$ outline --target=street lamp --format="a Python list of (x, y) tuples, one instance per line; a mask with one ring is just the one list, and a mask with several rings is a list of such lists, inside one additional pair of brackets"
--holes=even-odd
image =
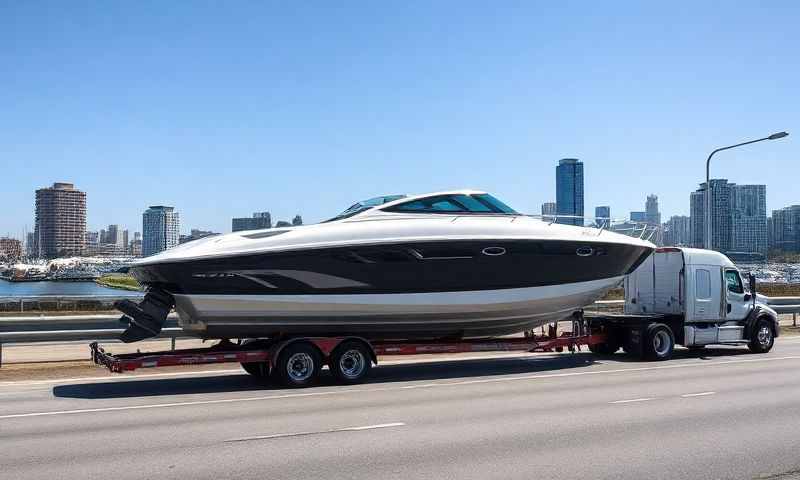
[(714, 154), (720, 151), (726, 150), (750, 144), (767, 140), (774, 140), (783, 138), (789, 135), (787, 132), (778, 132), (766, 137), (737, 144), (716, 149), (712, 151), (707, 160), (706, 165), (706, 187), (705, 198), (706, 196), (705, 207), (706, 233), (705, 245), (706, 249), (712, 249), (712, 231), (711, 208), (711, 197), (710, 172), (710, 161)]

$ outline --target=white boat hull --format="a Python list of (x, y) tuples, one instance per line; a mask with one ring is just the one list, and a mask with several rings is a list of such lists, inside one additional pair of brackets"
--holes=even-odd
[(455, 337), (472, 338), (496, 336), (515, 333), (569, 317), (572, 313), (601, 298), (610, 289), (618, 285), (623, 277), (617, 277), (565, 284), (520, 288), (473, 291), (391, 294), (269, 295), (232, 295), (174, 294), (175, 307), (180, 319), (179, 324), (187, 333), (206, 338), (239, 338), (269, 336), (281, 334), (324, 335), (356, 335), (372, 338), (394, 339)]

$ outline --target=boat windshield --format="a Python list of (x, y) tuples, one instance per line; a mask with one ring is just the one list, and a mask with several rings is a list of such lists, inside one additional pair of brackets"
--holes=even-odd
[(388, 195), (373, 198), (355, 203), (338, 215), (322, 223), (348, 218), (377, 206), (407, 197), (404, 195)]
[(430, 213), (459, 213), (496, 214), (519, 215), (516, 211), (499, 200), (488, 194), (443, 194), (411, 200), (385, 209), (386, 211), (399, 212)]

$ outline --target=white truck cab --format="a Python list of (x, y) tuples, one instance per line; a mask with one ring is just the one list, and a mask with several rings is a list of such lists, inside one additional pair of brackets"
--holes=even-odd
[(701, 249), (668, 247), (658, 249), (625, 279), (625, 303), (624, 310), (626, 315), (663, 315), (663, 323), (671, 327), (674, 342), (689, 347), (700, 347), (711, 344), (749, 344), (753, 351), (768, 351), (779, 333), (777, 314), (767, 306), (756, 301), (754, 278), (750, 277), (746, 281), (736, 266), (724, 255), (715, 251)]

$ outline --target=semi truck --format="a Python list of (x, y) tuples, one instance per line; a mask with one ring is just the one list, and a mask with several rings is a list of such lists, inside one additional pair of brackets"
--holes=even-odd
[(599, 353), (613, 353), (620, 348), (654, 360), (663, 360), (671, 357), (675, 344), (694, 349), (701, 349), (708, 345), (747, 345), (754, 353), (764, 353), (771, 349), (780, 330), (777, 313), (757, 298), (755, 276), (748, 275), (746, 283), (742, 273), (731, 260), (719, 252), (701, 249), (671, 247), (658, 249), (624, 280), (624, 314), (617, 317), (600, 318), (594, 324), (595, 331), (603, 331), (607, 337), (607, 341), (590, 347)]
[(688, 248), (659, 248), (624, 280), (624, 313), (608, 314), (579, 311), (573, 314), (571, 331), (559, 332), (558, 321), (551, 324), (546, 333), (526, 332), (525, 336), (473, 340), (445, 339), (434, 341), (379, 341), (356, 337), (319, 337), (289, 336), (281, 338), (225, 340), (206, 348), (114, 355), (95, 343), (91, 344), (92, 360), (116, 373), (149, 367), (238, 362), (246, 372), (261, 379), (272, 379), (288, 387), (306, 387), (316, 383), (325, 366), (338, 383), (353, 384), (364, 380), (381, 355), (402, 355), (502, 351), (578, 351), (584, 346), (597, 355), (612, 355), (620, 351), (649, 360), (668, 360), (677, 344), (697, 350), (713, 344), (746, 345), (755, 353), (768, 353), (779, 333), (778, 314), (757, 299), (755, 278), (750, 274), (745, 282), (742, 273), (725, 255), (713, 251)]

